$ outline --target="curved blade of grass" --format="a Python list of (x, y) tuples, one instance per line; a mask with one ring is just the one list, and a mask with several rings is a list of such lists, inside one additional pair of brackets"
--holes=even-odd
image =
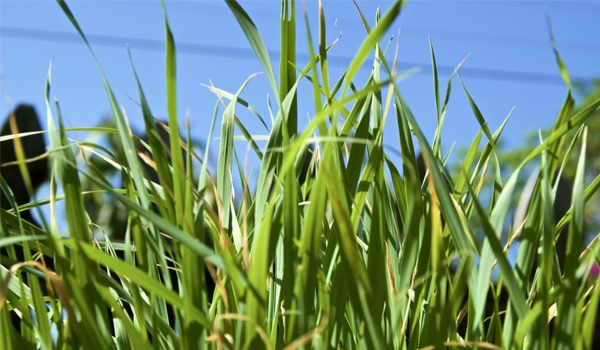
[[(489, 251), (493, 252), (492, 258), (496, 260), (505, 279), (505, 285), (509, 292), (511, 297), (512, 304), (519, 318), (524, 317), (527, 312), (527, 306), (522, 294), (513, 269), (509, 263), (505, 254), (501, 243), (498, 237), (499, 222), (511, 200), (511, 198), (519, 171), (515, 171), (508, 180), (505, 188), (502, 193), (501, 197), (498, 201), (497, 210), (495, 207), (489, 220), (488, 219), (485, 210), (478, 200), (474, 197), (473, 201), (482, 221), (482, 225), (489, 245)], [(481, 294), (474, 302), (484, 304), (487, 293), (487, 287), (485, 292)], [(467, 181), (467, 188), (473, 195), (474, 191), (471, 185)], [(483, 261), (487, 260), (482, 251), (481, 259)], [(489, 277), (491, 274), (491, 268), (487, 276), (487, 283), (489, 283)], [(480, 273), (484, 273), (485, 269), (480, 267)], [(481, 274), (479, 283), (482, 283), (480, 279), (486, 280)], [(480, 310), (479, 315), (482, 314)]]
[[(494, 262), (494, 260), (498, 261), (502, 271), (505, 272), (506, 286), (511, 294), (512, 299), (515, 303), (515, 307), (518, 313), (519, 317), (523, 317), (525, 312), (525, 300), (519, 297), (517, 284), (513, 274), (506, 269), (509, 265), (503, 252), (500, 239), (509, 210), (512, 205), (512, 200), (519, 172), (518, 168), (511, 176), (507, 182), (493, 208), (488, 220), (488, 216), (482, 208), (475, 196), (474, 189), (468, 184), (469, 189), (474, 198), (473, 200), (476, 209), (484, 224), (486, 238), (483, 244), (480, 258), (478, 278), (478, 293), (474, 294), (475, 319), (477, 323), (481, 320), (484, 312), (487, 295), (487, 291)], [(480, 325), (476, 323), (475, 325), (476, 329)]]
[(353, 80), (363, 63), (376, 45), (398, 17), (402, 8), (404, 5), (405, 1), (401, 0), (396, 0), (390, 7), (383, 17), (368, 35), (361, 45), (358, 51), (355, 55), (347, 70), (346, 77), (346, 82), (342, 91), (342, 96), (345, 96), (348, 88), (352, 83)]
[[(246, 108), (256, 116), (258, 120), (265, 128), (265, 130), (269, 131), (268, 127), (264, 120), (258, 111), (251, 106), (248, 102), (239, 96), (237, 96), (226, 91), (209, 85), (201, 84), (203, 86), (220, 97), (224, 97), (230, 100), (234, 100), (235, 101)], [(247, 140), (250, 141), (250, 139)]]
[(221, 137), (217, 169), (217, 179), (218, 177), (217, 187), (219, 195), (224, 205), (224, 211), (221, 223), (222, 227), (227, 231), (229, 230), (231, 191), (231, 175), (234, 124), (235, 114), (235, 106), (237, 102), (237, 98), (255, 75), (252, 75), (244, 82), (228, 105), (224, 112), (221, 127)]
[[(130, 174), (137, 190), (136, 200), (140, 201), (142, 208), (148, 210), (151, 206), (145, 186), (143, 175), (144, 171), (139, 159), (125, 119), (119, 107), (113, 92), (99, 63), (87, 39), (67, 5), (63, 0), (57, 0), (62, 9), (76, 29), (87, 46), (98, 68), (106, 90), (117, 127)], [(160, 260), (161, 254), (151, 255), (147, 250), (146, 245), (149, 245), (155, 252), (162, 251), (160, 235), (152, 224), (148, 228), (150, 236), (147, 240), (145, 236), (145, 229), (141, 229), (139, 225), (134, 225), (134, 235), (138, 249), (138, 258), (140, 263), (147, 271), (151, 271), (151, 266), (155, 266), (153, 259), (157, 256)], [(160, 265), (166, 268), (163, 260)], [(168, 277), (168, 272), (162, 274)], [(136, 214), (133, 212), (134, 220)]]
[(235, 17), (253, 49), (259, 61), (262, 66), (273, 91), (278, 98), (278, 107), (282, 101), (280, 97), (279, 90), (273, 68), (265, 45), (255, 25), (243, 8), (234, 0), (226, 0), (226, 3)]
[(158, 297), (163, 299), (175, 307), (184, 310), (192, 319), (198, 321), (204, 327), (208, 329), (212, 329), (212, 322), (198, 309), (191, 307), (186, 308), (186, 305), (182, 297), (153, 278), (140, 269), (107, 254), (88, 244), (80, 244), (80, 247), (87, 257), (99, 264), (102, 264), (118, 275), (126, 278), (137, 285), (151, 292)]
[[(522, 167), (538, 156), (539, 154), (551, 144), (563, 138), (565, 134), (586, 121), (589, 117), (593, 116), (596, 111), (600, 109), (600, 99), (597, 99), (576, 113), (576, 114), (569, 118), (568, 122), (556, 126), (544, 141), (528, 154), (526, 158), (521, 162), (520, 167)], [(563, 110), (568, 109), (564, 106), (560, 113), (563, 114)]]
[[(156, 125), (153, 119), (153, 115), (151, 111), (134, 66), (130, 50), (128, 48), (128, 53), (132, 69), (137, 87), (143, 114), (146, 132), (152, 153), (152, 158), (156, 165), (156, 170), (162, 187), (168, 189), (168, 191), (173, 192), (173, 177), (169, 168), (167, 155), (159, 136)], [(175, 209), (172, 200), (166, 200), (162, 203), (167, 209), (170, 218), (175, 222)]]
[(127, 342), (129, 342), (133, 348), (149, 348), (152, 346), (148, 341), (144, 336), (145, 335), (140, 335), (140, 330), (135, 327), (128, 315), (126, 315), (123, 309), (123, 306), (115, 301), (114, 296), (109, 292), (108, 288), (104, 288), (100, 287), (98, 289), (101, 294), (108, 305), (119, 320), (124, 328), (125, 333), (127, 338)]

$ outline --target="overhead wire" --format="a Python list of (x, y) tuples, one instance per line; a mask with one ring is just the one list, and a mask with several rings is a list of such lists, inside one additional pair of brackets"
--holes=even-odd
[[(460, 67), (461, 76), (495, 81), (499, 81), (563, 86), (564, 82), (558, 72), (554, 74), (485, 68), (467, 67)], [(254, 59), (254, 51), (250, 48), (234, 47), (219, 45), (202, 44), (178, 42), (177, 47), (178, 52), (185, 54), (244, 59)], [(81, 38), (75, 33), (0, 26), (0, 37), (5, 37), (65, 43), (81, 43)], [(93, 34), (88, 34), (87, 39), (93, 45), (108, 47), (123, 47), (126, 43), (133, 49), (156, 51), (164, 51), (164, 42), (160, 40), (122, 37), (116, 36)], [(328, 55), (328, 61), (332, 66), (347, 67), (353, 58), (348, 56)], [(438, 73), (442, 75), (450, 75), (455, 71), (455, 67), (447, 64), (437, 64)], [(407, 69), (416, 67), (429, 66), (429, 63), (425, 64), (417, 62), (399, 61), (399, 69)], [(590, 83), (593, 79), (586, 77), (572, 76), (571, 80), (586, 83)], [(309, 58), (307, 54), (297, 53), (298, 58), (308, 62)], [(269, 56), (278, 57), (280, 51), (274, 50), (269, 50)], [(431, 74), (430, 69), (421, 69), (420, 74)], [(366, 65), (363, 69), (371, 69)]]

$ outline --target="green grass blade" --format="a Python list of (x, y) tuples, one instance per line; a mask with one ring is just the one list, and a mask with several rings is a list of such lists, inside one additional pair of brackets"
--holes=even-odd
[[(166, 7), (165, 3), (161, 0), (164, 14), (165, 25), (166, 83), (166, 96), (169, 126), (170, 130), (170, 149), (172, 161), (173, 175), (174, 202), (177, 206), (185, 203), (184, 198), (185, 176), (183, 155), (180, 145), (180, 134), (178, 122), (177, 105), (176, 64), (176, 57), (175, 44), (173, 36), (167, 16)], [(184, 217), (185, 208), (176, 208), (177, 215), (176, 215), (178, 227), (184, 227), (184, 223), (182, 220)]]
[[(238, 22), (242, 30), (243, 30), (259, 61), (262, 66), (273, 91), (278, 97), (280, 96), (277, 82), (267, 49), (255, 25), (248, 15), (238, 2), (234, 0), (226, 0), (226, 3)], [(282, 100), (278, 98), (278, 106)], [(288, 59), (292, 53), (288, 52)]]
[(346, 75), (346, 82), (342, 91), (342, 96), (345, 96), (348, 88), (352, 83), (355, 76), (366, 59), (376, 45), (397, 18), (405, 3), (404, 1), (400, 0), (394, 2), (390, 7), (379, 23), (377, 25), (368, 35), (361, 45), (348, 67)]
[(573, 297), (577, 295), (578, 286), (577, 270), (579, 266), (579, 258), (580, 248), (583, 244), (584, 238), (584, 185), (586, 167), (587, 133), (587, 127), (583, 132), (581, 139), (582, 144), (573, 186), (572, 201), (572, 207), (573, 213), (571, 223), (569, 227), (565, 257), (563, 281), (563, 290), (557, 301), (558, 312), (557, 321), (559, 331), (555, 339), (558, 347), (572, 348), (577, 346), (576, 337), (577, 327), (576, 314), (582, 311), (576, 309), (576, 299)]

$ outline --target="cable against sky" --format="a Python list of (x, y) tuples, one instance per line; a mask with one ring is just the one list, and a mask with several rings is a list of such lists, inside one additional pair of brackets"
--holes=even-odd
[[(554, 74), (484, 68), (462, 67), (460, 71), (461, 76), (494, 81), (523, 82), (546, 85), (562, 86), (564, 83), (558, 72)], [(254, 51), (250, 48), (233, 47), (220, 45), (212, 45), (178, 42), (177, 46), (178, 52), (186, 54), (247, 59), (254, 59)], [(40, 30), (1, 26), (0, 31), (0, 37), (6, 37), (67, 43), (81, 44), (81, 39), (77, 34), (57, 31)], [(138, 49), (154, 51), (164, 51), (164, 42), (160, 40), (145, 39), (103, 35), (91, 34), (86, 36), (92, 45), (111, 47), (122, 47), (128, 44), (133, 49)], [(346, 67), (353, 58), (329, 54), (328, 59), (330, 64), (339, 67)], [(437, 64), (438, 72), (443, 75), (451, 75), (456, 67), (450, 65)], [(431, 63), (405, 62), (399, 61), (400, 68), (405, 69), (416, 67), (429, 66)], [(572, 80), (584, 83), (589, 83), (594, 79), (576, 76), (571, 76)], [(299, 53), (298, 58), (307, 62), (309, 58), (307, 54)], [(278, 57), (280, 51), (274, 50), (269, 50), (269, 54), (273, 57)], [(419, 73), (431, 74), (430, 69), (423, 69)], [(366, 66), (362, 69), (372, 69)]]

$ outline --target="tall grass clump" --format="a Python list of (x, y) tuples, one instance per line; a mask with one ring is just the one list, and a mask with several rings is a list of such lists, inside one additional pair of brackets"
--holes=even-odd
[[(39, 227), (21, 219), (17, 210), (2, 210), (0, 247), (7, 248), (8, 258), (3, 260), (0, 302), (0, 348), (112, 349), (287, 348), (413, 349), (454, 347), (505, 348), (592, 348), (600, 288), (588, 275), (600, 248), (595, 240), (585, 248), (584, 205), (600, 186), (600, 175), (588, 183), (584, 177), (587, 130), (584, 122), (600, 105), (599, 99), (575, 113), (569, 77), (559, 54), (555, 55), (568, 93), (553, 128), (508, 176), (501, 172), (498, 144), (507, 119), (493, 132), (455, 70), (442, 96), (433, 47), (431, 57), (438, 128), (432, 141), (425, 137), (396, 83), (409, 73), (397, 73), (398, 49), (379, 46), (403, 8), (404, 1), (395, 1), (371, 28), (358, 7), (365, 29), (365, 39), (339, 80), (330, 79), (324, 10), (319, 2), (318, 39), (314, 42), (307, 14), (300, 17), (294, 1), (281, 1), (281, 54), (275, 66), (255, 25), (237, 1), (226, 2), (253, 49), (276, 99), (275, 115), (265, 148), (261, 148), (236, 115), (236, 109), (247, 108), (262, 121), (260, 114), (242, 96), (248, 80), (234, 93), (209, 86), (218, 99), (213, 116), (201, 116), (212, 125), (204, 155), (194, 153), (188, 137), (180, 138), (176, 85), (176, 46), (165, 11), (166, 95), (169, 138), (165, 142), (133, 67), (148, 140), (132, 135), (127, 121), (80, 26), (64, 1), (57, 1), (97, 61), (114, 118), (114, 127), (89, 128), (94, 132), (119, 138), (122, 157), (98, 143), (70, 141), (57, 103), (50, 101), (50, 72), (46, 84), (47, 116), (51, 166), (51, 196), (30, 204), (28, 208), (64, 201), (68, 231), (58, 233), (55, 214)], [(441, 135), (454, 77), (458, 79), (481, 129), (474, 137), (456, 174), (446, 170)], [(108, 195), (128, 211), (125, 234), (119, 239), (108, 238), (86, 210), (86, 198), (99, 193)], [(541, 168), (523, 224), (508, 225), (522, 170), (531, 163)], [(580, 150), (569, 211), (562, 217), (553, 217), (559, 175), (574, 149)], [(244, 136), (260, 161), (256, 188), (251, 188), (234, 146), (235, 130)], [(400, 163), (393, 163), (382, 146), (385, 121), (395, 120), (399, 140)], [(310, 61), (302, 67), (296, 57), (297, 20), (304, 21)], [(314, 103), (309, 125), (300, 129), (298, 98), (306, 92)], [(214, 149), (219, 150), (216, 171), (203, 162), (197, 178), (191, 170), (195, 158), (203, 160)], [(120, 173), (124, 188), (115, 188), (106, 174), (97, 171), (92, 159)], [(153, 180), (139, 155), (138, 143), (152, 154)], [(515, 265), (507, 259), (507, 248), (518, 237), (521, 243)], [(365, 65), (373, 67), (365, 84), (358, 85), (356, 75)], [(578, 129), (572, 143), (563, 151), (565, 133)], [(568, 239), (565, 248), (554, 246), (559, 233)], [(14, 249), (24, 250), (24, 262), (15, 261)], [(497, 282), (490, 279), (494, 265), (500, 270)], [(221, 126), (218, 142), (212, 139), (213, 128)], [(94, 183), (94, 191), (83, 191), (83, 183)], [(564, 262), (558, 259), (557, 250), (566, 249)], [(235, 201), (232, 188), (243, 189)], [(500, 239), (508, 228), (509, 243)], [(55, 195), (60, 184), (65, 195)]]

